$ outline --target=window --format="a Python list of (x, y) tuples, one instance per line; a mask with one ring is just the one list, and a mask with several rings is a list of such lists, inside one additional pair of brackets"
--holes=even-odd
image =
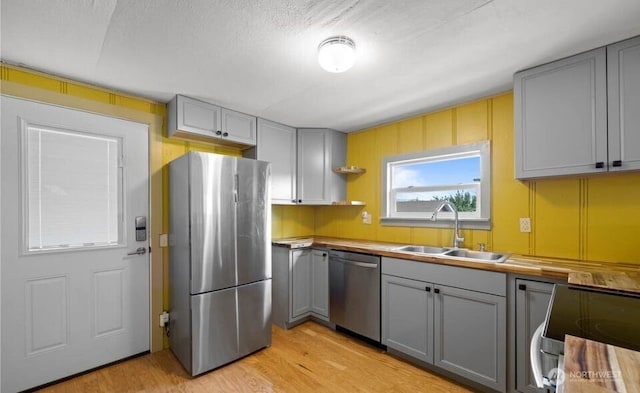
[(443, 199), (452, 202), (458, 209), (460, 222), (465, 223), (467, 228), (489, 229), (490, 213), (490, 142), (483, 142), (384, 158), (382, 171), (383, 175), (383, 191), (382, 218), (383, 224), (413, 226), (447, 226), (440, 221), (454, 220), (454, 213), (445, 209), (438, 214), (438, 222), (431, 221), (431, 216)]
[(121, 139), (23, 123), (22, 148), (23, 155), (22, 168), (24, 232), (24, 251), (29, 252), (120, 245), (122, 237), (122, 176), (120, 164)]

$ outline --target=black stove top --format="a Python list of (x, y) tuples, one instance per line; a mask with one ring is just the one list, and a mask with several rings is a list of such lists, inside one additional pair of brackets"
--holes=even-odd
[(550, 307), (548, 311), (543, 337), (564, 343), (564, 336), (567, 334), (634, 350), (640, 352), (640, 297), (589, 290), (561, 285), (555, 285)]

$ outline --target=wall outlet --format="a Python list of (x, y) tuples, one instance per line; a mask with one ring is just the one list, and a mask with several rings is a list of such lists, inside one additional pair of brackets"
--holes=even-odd
[(520, 218), (520, 232), (523, 233), (530, 233), (531, 231), (531, 221), (529, 217), (524, 217), (526, 218)]
[(168, 234), (160, 234), (159, 239), (159, 247), (163, 248), (168, 247)]
[(169, 321), (169, 313), (165, 311), (163, 311), (163, 312), (159, 317), (159, 325), (160, 327), (164, 327)]
[(371, 224), (371, 214), (365, 211), (363, 211), (361, 215), (363, 224)]

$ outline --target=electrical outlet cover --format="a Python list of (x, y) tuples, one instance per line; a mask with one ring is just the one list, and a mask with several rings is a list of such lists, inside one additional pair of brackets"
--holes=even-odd
[(520, 218), (520, 232), (523, 233), (530, 233), (531, 231), (531, 221), (529, 217), (524, 217), (526, 218)]

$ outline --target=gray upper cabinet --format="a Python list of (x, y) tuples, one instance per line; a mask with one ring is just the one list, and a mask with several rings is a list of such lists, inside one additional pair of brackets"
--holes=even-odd
[(256, 138), (257, 118), (249, 115), (224, 108), (221, 108), (221, 128), (223, 137), (234, 142), (250, 145), (256, 145)]
[(534, 393), (539, 392), (535, 384), (535, 381), (531, 370), (529, 349), (532, 336), (537, 327), (545, 320), (547, 308), (550, 301), (554, 283), (549, 283), (520, 279), (516, 279), (516, 310), (515, 314), (516, 348), (516, 387), (518, 392), (525, 393)]
[(614, 44), (607, 47), (608, 97), (608, 119), (609, 153), (610, 170), (614, 171), (623, 170), (635, 170), (640, 169), (640, 37), (631, 39)]
[(346, 180), (344, 175), (332, 172), (332, 168), (336, 166), (344, 166), (346, 158), (346, 134), (337, 131), (328, 129), (298, 129), (298, 153), (297, 168), (298, 172), (297, 193), (298, 203), (316, 205), (330, 204), (334, 201), (344, 200), (346, 193)]
[(516, 73), (514, 78), (515, 142), (516, 178), (521, 179), (640, 169), (640, 113), (637, 109), (640, 105), (640, 36), (574, 56)]
[(504, 392), (506, 387), (506, 298), (500, 296), (439, 285), (435, 284), (434, 289), (434, 304), (435, 322), (434, 333), (436, 345), (434, 351), (434, 365), (450, 371), (500, 392)]
[(281, 204), (328, 205), (335, 201), (344, 200), (346, 195), (346, 179), (344, 174), (337, 174), (332, 171), (332, 167), (344, 165), (346, 158), (346, 134), (337, 131), (328, 129), (297, 129), (262, 119), (258, 119), (258, 141), (255, 158), (261, 160), (272, 162), (272, 204)]
[(312, 250), (311, 275), (311, 286), (312, 290), (311, 297), (311, 312), (323, 319), (329, 320), (329, 267), (328, 250), (314, 249)]
[(296, 202), (297, 158), (297, 132), (295, 128), (263, 119), (258, 119), (258, 142), (256, 150), (256, 158), (260, 160), (271, 162), (272, 181), (271, 184), (271, 195), (273, 204), (291, 204)]
[(514, 78), (515, 144), (516, 178), (520, 179), (600, 172), (606, 171), (607, 148), (606, 53), (604, 47), (595, 50), (517, 73)]
[(433, 299), (432, 284), (420, 281), (383, 274), (381, 278), (382, 343), (388, 347), (396, 350), (428, 363), (433, 363)]
[(248, 147), (256, 144), (256, 118), (242, 113), (237, 112), (209, 103), (178, 95), (168, 103), (167, 112), (167, 133), (169, 137), (173, 137), (204, 142), (210, 142), (241, 147)]

